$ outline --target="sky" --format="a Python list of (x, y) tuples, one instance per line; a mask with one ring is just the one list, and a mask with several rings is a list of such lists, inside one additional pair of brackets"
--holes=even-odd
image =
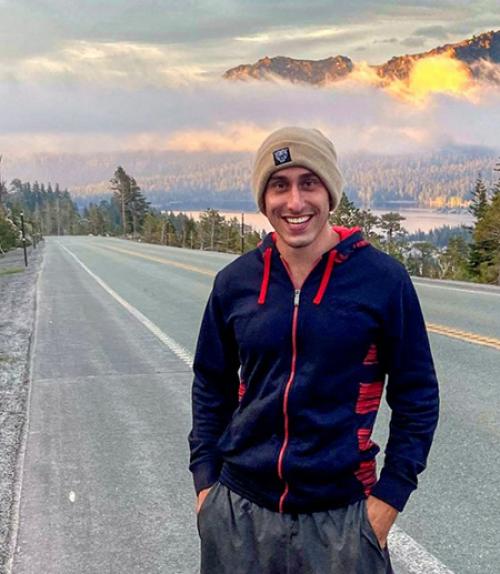
[[(89, 1), (63, 0), (0, 0), (0, 155), (7, 157), (23, 154), (161, 149), (221, 151), (254, 151), (266, 134), (278, 126), (297, 124), (323, 129), (343, 151), (411, 152), (448, 144), (498, 146), (498, 129), (500, 125), (499, 85), (470, 86), (466, 78), (452, 89), (441, 86), (416, 98), (396, 85), (393, 90), (381, 90), (360, 73), (348, 81), (323, 88), (291, 85), (285, 82), (232, 83), (220, 78), (225, 70), (243, 63), (252, 63), (265, 56), (286, 56), (304, 59), (320, 59), (338, 55), (349, 56), (359, 67), (383, 63), (394, 56), (421, 52), (483, 32), (500, 29), (500, 18), (495, 0), (455, 1), (329, 1), (213, 0), (205, 1), (125, 0)], [(448, 62), (437, 62), (438, 67), (425, 70), (426, 76), (441, 77)], [(498, 66), (491, 72), (500, 77)], [(462, 70), (451, 70), (458, 78)]]

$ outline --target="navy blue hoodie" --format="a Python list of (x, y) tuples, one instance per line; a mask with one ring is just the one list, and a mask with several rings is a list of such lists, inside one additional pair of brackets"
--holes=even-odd
[[(269, 234), (258, 248), (242, 256), (218, 273), (203, 318), (194, 362), (193, 403), (193, 427), (190, 435), (191, 465), (197, 493), (219, 480), (233, 491), (262, 506), (281, 512), (311, 512), (341, 507), (372, 494), (401, 510), (417, 484), (417, 476), (424, 468), (438, 417), (438, 386), (423, 317), (413, 284), (403, 265), (364, 240), (359, 228), (334, 227), (341, 241), (319, 259), (300, 290), (295, 289), (285, 263), (275, 245), (274, 234)], [(383, 468), (378, 479), (374, 460), (380, 448), (370, 439), (385, 383), (387, 383), (387, 400), (392, 412), (390, 431)]]

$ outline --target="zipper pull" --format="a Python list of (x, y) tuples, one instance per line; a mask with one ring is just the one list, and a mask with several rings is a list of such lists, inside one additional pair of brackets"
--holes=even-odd
[(299, 305), (300, 295), (301, 292), (300, 289), (295, 289), (294, 294), (294, 306), (296, 307)]

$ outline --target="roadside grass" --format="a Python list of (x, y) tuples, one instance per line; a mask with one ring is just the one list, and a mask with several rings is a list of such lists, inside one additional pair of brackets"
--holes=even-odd
[(0, 271), (0, 276), (13, 274), (21, 272), (25, 271), (24, 270), (24, 268), (20, 267), (11, 267), (13, 268), (9, 268), (1, 270)]

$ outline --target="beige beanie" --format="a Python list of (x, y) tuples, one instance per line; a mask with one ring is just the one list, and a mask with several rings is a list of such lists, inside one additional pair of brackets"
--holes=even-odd
[(264, 193), (269, 179), (276, 171), (290, 167), (303, 167), (311, 170), (320, 178), (330, 194), (330, 209), (334, 211), (339, 204), (342, 192), (343, 179), (338, 166), (336, 153), (332, 142), (328, 139), (317, 129), (308, 129), (300, 127), (284, 127), (270, 134), (264, 141), (257, 152), (252, 173), (252, 188), (259, 210), (264, 212)]

